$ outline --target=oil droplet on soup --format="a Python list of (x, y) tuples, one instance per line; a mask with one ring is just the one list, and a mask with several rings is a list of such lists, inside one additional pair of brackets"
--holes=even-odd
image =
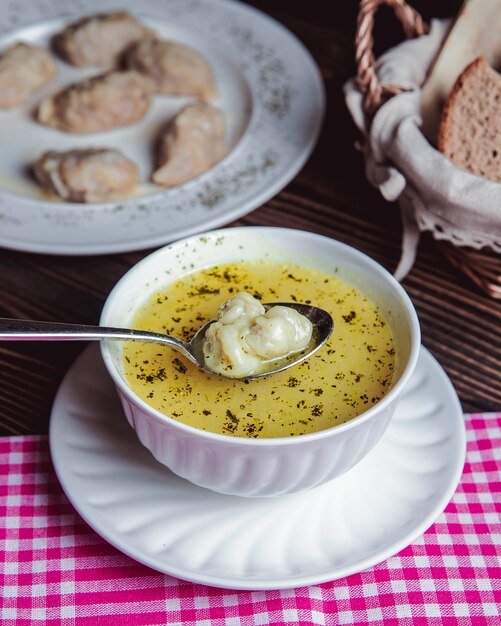
[(203, 324), (216, 317), (220, 306), (237, 292), (247, 291), (263, 302), (300, 302), (313, 304), (330, 311), (335, 323), (333, 335), (324, 347), (298, 366), (271, 376), (247, 381), (226, 379), (205, 373), (172, 349), (151, 343), (124, 342), (123, 353), (126, 379), (133, 391), (155, 409), (191, 426), (216, 433), (247, 437), (280, 437), (301, 435), (344, 423), (368, 409), (382, 398), (391, 388), (395, 363), (395, 354), (391, 331), (373, 303), (351, 285), (330, 274), (298, 266), (256, 261), (220, 265), (194, 273), (170, 284), (153, 296), (136, 314), (132, 324), (135, 328), (167, 333), (189, 340)]

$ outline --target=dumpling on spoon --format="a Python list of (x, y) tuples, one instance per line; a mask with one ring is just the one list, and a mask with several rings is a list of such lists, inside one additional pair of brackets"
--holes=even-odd
[(108, 148), (87, 148), (71, 150), (66, 152), (49, 151), (43, 154), (36, 162), (33, 167), (34, 173), (43, 190), (64, 200), (70, 202), (92, 203), (109, 201), (121, 198), (131, 192), (139, 180), (139, 170), (136, 164), (117, 150)]
[(151, 78), (154, 82), (159, 93), (174, 95), (192, 95), (204, 100), (209, 100), (217, 96), (217, 91), (212, 68), (206, 59), (196, 51), (185, 45), (153, 38), (148, 38), (140, 41), (129, 48), (125, 55), (124, 60), (127, 67), (134, 69)]
[(142, 118), (146, 113), (150, 105), (154, 89), (150, 80), (135, 71), (113, 71), (71, 85), (41, 103), (37, 112), (38, 121), (47, 126), (67, 132), (80, 133), (91, 133), (103, 131), (131, 124)]
[(60, 33), (53, 38), (53, 45), (57, 52), (70, 64), (80, 67), (86, 67), (91, 66), (105, 68), (112, 68), (116, 66), (123, 52), (131, 45), (142, 38), (148, 36), (153, 36), (153, 32), (124, 10), (115, 12), (92, 15), (70, 24)]
[(54, 62), (47, 51), (43, 48), (22, 43), (16, 43), (0, 53), (0, 109), (9, 109), (21, 105), (35, 92), (54, 80), (57, 72)]
[(226, 156), (229, 150), (226, 138), (225, 123), (223, 114), (221, 110), (206, 103), (200, 102), (185, 106), (172, 120), (160, 140), (157, 162), (157, 168), (151, 177), (154, 183), (167, 187), (173, 187), (184, 183), (200, 175), (212, 167)]

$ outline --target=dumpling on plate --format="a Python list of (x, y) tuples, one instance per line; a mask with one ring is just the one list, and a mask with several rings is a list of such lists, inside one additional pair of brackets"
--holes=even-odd
[(196, 51), (184, 45), (154, 38), (148, 38), (140, 41), (129, 48), (124, 57), (126, 66), (150, 77), (154, 82), (159, 93), (174, 95), (192, 95), (204, 100), (212, 99), (217, 95), (217, 91), (212, 68), (206, 59)]
[(104, 68), (112, 68), (116, 66), (122, 54), (130, 45), (146, 36), (152, 36), (153, 32), (124, 10), (115, 12), (92, 15), (70, 24), (60, 33), (53, 38), (53, 44), (58, 53), (70, 64), (80, 67), (94, 66)]
[(45, 192), (55, 195), (68, 202), (91, 203), (104, 202), (118, 199), (130, 193), (139, 181), (139, 170), (136, 164), (117, 150), (108, 148), (88, 148), (71, 150), (66, 152), (47, 151), (34, 163), (33, 170), (36, 178)]
[(57, 71), (55, 64), (48, 52), (43, 48), (22, 43), (16, 43), (0, 53), (0, 108), (7, 109), (22, 105), (33, 93), (45, 86), (55, 79)]
[(167, 187), (173, 187), (184, 183), (200, 175), (212, 167), (227, 155), (229, 149), (226, 139), (225, 120), (221, 110), (207, 103), (200, 102), (184, 106), (173, 119), (160, 139), (157, 162), (157, 167), (152, 176), (153, 183)]
[(103, 131), (131, 124), (142, 118), (149, 108), (154, 90), (151, 80), (134, 71), (113, 71), (71, 85), (41, 103), (37, 113), (38, 121), (47, 126), (68, 132), (79, 133), (91, 133)]

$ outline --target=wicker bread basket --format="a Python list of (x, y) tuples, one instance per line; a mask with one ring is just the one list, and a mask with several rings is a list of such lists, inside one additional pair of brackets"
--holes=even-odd
[[(362, 108), (369, 124), (379, 108), (391, 98), (405, 90), (397, 85), (381, 85), (376, 70), (376, 61), (373, 51), (373, 31), (376, 12), (381, 5), (386, 5), (392, 8), (403, 28), (404, 33), (407, 39), (423, 36), (429, 32), (429, 26), (415, 10), (403, 0), (360, 0), (355, 42), (358, 88), (362, 95)], [(490, 296), (501, 300), (501, 256), (487, 245), (480, 250), (463, 245), (456, 245), (448, 241), (439, 241), (440, 237), (436, 237), (438, 247), (447, 259), (465, 274)], [(501, 209), (499, 218), (501, 221)]]

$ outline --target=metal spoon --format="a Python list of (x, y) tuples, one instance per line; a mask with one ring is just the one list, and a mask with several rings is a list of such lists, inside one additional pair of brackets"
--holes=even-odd
[[(203, 351), (203, 342), (207, 330), (214, 320), (210, 321), (200, 328), (190, 341), (186, 342), (174, 337), (159, 333), (132, 329), (38, 321), (32, 321), (0, 318), (0, 341), (58, 341), (115, 339), (154, 342), (169, 346), (181, 353), (193, 363), (203, 370), (215, 374), (205, 365)], [(331, 336), (334, 325), (331, 315), (323, 309), (311, 305), (295, 303), (272, 303), (263, 305), (266, 309), (278, 305), (290, 307), (307, 317), (313, 324), (313, 333), (311, 341), (305, 349), (280, 358), (264, 362), (260, 371), (244, 377), (246, 379), (258, 378), (285, 370), (303, 361), (319, 349)]]

